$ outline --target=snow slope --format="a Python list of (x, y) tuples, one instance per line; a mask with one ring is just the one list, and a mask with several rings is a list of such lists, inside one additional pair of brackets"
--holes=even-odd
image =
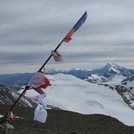
[[(56, 107), (58, 107), (62, 109), (77, 112), (83, 114), (102, 114), (111, 116), (116, 118), (125, 124), (130, 126), (134, 126), (134, 120), (133, 115), (134, 117), (134, 111), (125, 103), (117, 92), (106, 87), (93, 84), (82, 80), (75, 77), (71, 75), (63, 74), (58, 74), (54, 75), (48, 75), (47, 78), (49, 78), (51, 82), (52, 86), (45, 89), (46, 94), (46, 98), (47, 104), (52, 105)], [(28, 90), (26, 94), (26, 96), (32, 97), (38, 95), (34, 90)]]
[(113, 85), (122, 85), (122, 83), (121, 83), (126, 77), (122, 75), (114, 74), (116, 75), (111, 76), (113, 77), (107, 78), (109, 79), (105, 82), (101, 82), (104, 84), (107, 84), (115, 86)]

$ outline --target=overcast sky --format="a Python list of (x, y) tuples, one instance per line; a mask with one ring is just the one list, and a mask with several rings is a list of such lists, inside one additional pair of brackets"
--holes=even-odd
[(94, 68), (101, 67), (108, 63), (108, 62), (112, 62), (125, 67), (134, 69), (134, 7), (134, 0), (69, 0), (66, 1), (58, 0), (0, 0), (0, 74), (7, 73), (33, 72), (37, 71), (48, 57), (53, 49), (55, 48), (83, 14), (87, 10), (88, 16), (86, 21), (78, 31), (73, 34), (72, 40), (68, 43), (63, 43), (59, 50), (63, 57), (63, 63), (56, 63), (52, 58), (50, 61), (45, 67), (50, 69), (55, 68), (73, 68), (71, 67)]

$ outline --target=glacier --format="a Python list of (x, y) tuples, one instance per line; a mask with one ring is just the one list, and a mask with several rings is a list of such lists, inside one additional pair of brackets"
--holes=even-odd
[[(134, 120), (133, 115), (134, 117), (134, 111), (123, 101), (122, 97), (118, 94), (116, 90), (109, 89), (108, 87), (101, 86), (91, 83), (87, 82), (76, 77), (71, 75), (59, 73), (60, 74), (50, 75), (46, 75), (46, 76), (50, 81), (52, 85), (43, 91), (46, 93), (46, 103), (55, 107), (57, 107), (64, 110), (75, 112), (83, 114), (102, 114), (107, 115), (113, 117), (117, 119), (126, 125), (130, 126), (134, 126)], [(33, 97), (39, 95), (38, 93), (33, 90), (29, 90), (26, 92), (26, 96), (31, 97)], [(18, 91), (21, 93), (22, 91), (23, 90)]]

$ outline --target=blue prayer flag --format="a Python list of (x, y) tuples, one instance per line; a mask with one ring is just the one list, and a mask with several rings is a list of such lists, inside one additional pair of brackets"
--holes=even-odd
[(87, 13), (86, 11), (83, 15), (74, 26), (70, 31), (64, 38), (62, 41), (63, 42), (68, 42), (73, 38), (71, 38), (74, 32), (76, 32), (81, 26), (85, 21), (87, 17)]

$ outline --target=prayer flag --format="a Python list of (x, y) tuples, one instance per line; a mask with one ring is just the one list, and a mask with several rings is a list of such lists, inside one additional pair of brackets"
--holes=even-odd
[(37, 71), (28, 84), (29, 87), (31, 87), (27, 90), (32, 89), (34, 89), (36, 91), (40, 94), (45, 94), (43, 90), (41, 88), (45, 89), (46, 88), (49, 86), (51, 86), (50, 81), (46, 78), (44, 73), (41, 71)]
[(86, 11), (83, 15), (74, 26), (70, 31), (64, 38), (62, 41), (63, 42), (68, 42), (73, 38), (71, 38), (74, 32), (76, 32), (85, 21), (87, 17), (87, 13)]

